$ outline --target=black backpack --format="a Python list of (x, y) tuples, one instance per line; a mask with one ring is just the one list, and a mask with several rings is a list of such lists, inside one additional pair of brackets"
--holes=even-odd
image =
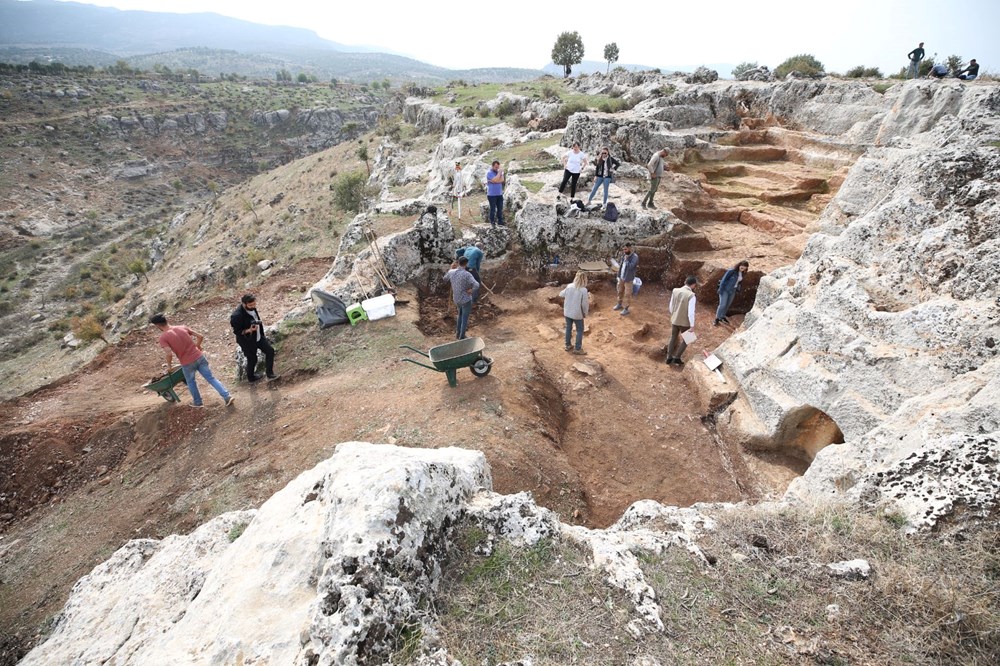
[(619, 217), (619, 212), (616, 206), (613, 202), (609, 202), (603, 216), (603, 219), (610, 222), (616, 222)]

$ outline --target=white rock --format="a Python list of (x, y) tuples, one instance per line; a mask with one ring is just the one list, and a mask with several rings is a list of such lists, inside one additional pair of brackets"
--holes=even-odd
[(863, 559), (856, 559), (852, 560), (826, 564), (826, 567), (832, 576), (847, 580), (863, 580), (868, 578), (871, 574), (871, 568), (868, 562)]

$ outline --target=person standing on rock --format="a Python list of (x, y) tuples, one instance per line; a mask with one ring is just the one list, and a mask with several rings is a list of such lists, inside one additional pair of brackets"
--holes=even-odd
[(693, 289), (697, 284), (697, 278), (691, 275), (686, 278), (685, 285), (672, 291), (669, 308), (671, 319), (671, 336), (668, 346), (666, 364), (684, 365), (681, 357), (686, 349), (687, 344), (680, 334), (693, 329), (695, 321), (696, 298)]
[(491, 169), (487, 173), (487, 197), (489, 205), (489, 222), (491, 226), (505, 226), (503, 215), (503, 209), (504, 205), (503, 194), (505, 178), (499, 161), (492, 161)]
[(613, 178), (613, 170), (620, 166), (620, 162), (611, 156), (608, 148), (603, 148), (600, 153), (595, 166), (595, 179), (593, 188), (588, 198), (587, 205), (590, 205), (600, 186), (603, 185), (603, 206), (607, 206), (609, 189), (611, 183)]
[[(564, 299), (565, 337), (565, 350), (579, 355), (587, 354), (582, 348), (582, 343), (584, 331), (584, 320), (589, 311), (589, 294), (587, 288), (587, 276), (585, 272), (578, 271), (572, 284), (563, 289), (558, 295)], [(575, 349), (571, 344), (571, 332), (574, 325), (576, 326)]]
[(479, 283), (467, 269), (469, 261), (467, 257), (462, 256), (452, 263), (450, 270), (444, 275), (444, 279), (451, 283), (453, 300), (458, 309), (456, 329), (456, 339), (465, 339), (475, 291), (479, 288)]
[(617, 271), (617, 304), (612, 308), (623, 316), (628, 316), (630, 312), (629, 308), (635, 276), (639, 259), (637, 254), (633, 250), (630, 242), (626, 242), (623, 247), (621, 257), (616, 261), (612, 260), (612, 265)]
[(646, 195), (642, 201), (642, 208), (656, 209), (654, 202), (654, 197), (663, 175), (665, 167), (665, 159), (668, 154), (667, 148), (664, 148), (653, 154), (646, 166), (650, 176), (650, 188)]
[(168, 375), (173, 371), (173, 358), (175, 354), (182, 369), (187, 386), (195, 407), (202, 407), (203, 403), (196, 381), (196, 373), (200, 373), (219, 394), (227, 406), (233, 405), (235, 399), (213, 375), (210, 369), (209, 364), (202, 351), (204, 337), (187, 326), (170, 326), (164, 314), (154, 314), (149, 321), (161, 331), (158, 341), (159, 346), (166, 350), (167, 371)]
[(576, 194), (576, 189), (580, 174), (587, 164), (587, 154), (582, 152), (579, 142), (573, 142), (571, 150), (563, 157), (564, 172), (562, 181), (559, 187), (559, 193), (562, 195), (568, 182), (571, 182), (570, 189), (571, 191), (570, 198), (574, 198)]
[(457, 203), (458, 215), (458, 219), (461, 220), (461, 199), (466, 192), (466, 184), (464, 175), (462, 171), (462, 166), (460, 162), (456, 162), (454, 171), (452, 177), (452, 182), (451, 195)]
[(255, 372), (257, 361), (257, 349), (263, 351), (265, 355), (265, 370), (267, 379), (273, 380), (278, 378), (273, 369), (275, 353), (264, 332), (264, 326), (256, 308), (256, 300), (254, 294), (245, 294), (241, 299), (241, 304), (231, 313), (230, 322), (237, 342), (246, 358), (246, 371), (247, 381), (253, 383), (263, 378)]
[(713, 325), (718, 326), (721, 322), (730, 323), (726, 315), (731, 304), (749, 267), (748, 260), (742, 260), (732, 268), (726, 271), (719, 284), (718, 290), (719, 298), (719, 304)]
[(924, 43), (920, 42), (918, 46), (908, 54), (909, 62), (907, 77), (911, 79), (915, 79), (918, 77), (919, 65), (925, 56)]

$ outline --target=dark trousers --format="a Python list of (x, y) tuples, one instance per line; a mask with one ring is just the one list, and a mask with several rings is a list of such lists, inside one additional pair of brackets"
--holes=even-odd
[(667, 354), (668, 358), (673, 358), (680, 359), (686, 349), (687, 344), (680, 335), (691, 327), (685, 326), (672, 325), (671, 330), (671, 337), (668, 346)]
[(562, 194), (567, 183), (571, 181), (571, 198), (575, 197), (577, 185), (580, 175), (580, 173), (573, 173), (564, 169), (564, 174), (562, 182), (559, 188), (559, 192)]
[(473, 303), (477, 302), (481, 291), (482, 285), (482, 281), (478, 269), (473, 268), (469, 267), (467, 269), (474, 278), (479, 285), (473, 290), (472, 299)]
[(489, 222), (491, 225), (495, 223), (504, 226), (503, 211), (504, 204), (503, 199), (503, 194), (500, 195), (492, 195), (487, 197), (489, 205)]
[(260, 340), (252, 340), (248, 342), (240, 341), (239, 344), (247, 360), (247, 381), (254, 381), (255, 374), (255, 370), (257, 363), (257, 348), (265, 353), (265, 372), (269, 376), (274, 374), (273, 367), (275, 352), (267, 339), (262, 335)]

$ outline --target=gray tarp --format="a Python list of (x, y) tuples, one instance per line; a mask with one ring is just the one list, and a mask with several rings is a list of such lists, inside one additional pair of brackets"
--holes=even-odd
[(333, 325), (348, 323), (348, 318), (346, 314), (346, 306), (340, 299), (333, 295), (318, 289), (313, 289), (310, 293), (311, 298), (316, 308), (316, 313), (322, 329)]

